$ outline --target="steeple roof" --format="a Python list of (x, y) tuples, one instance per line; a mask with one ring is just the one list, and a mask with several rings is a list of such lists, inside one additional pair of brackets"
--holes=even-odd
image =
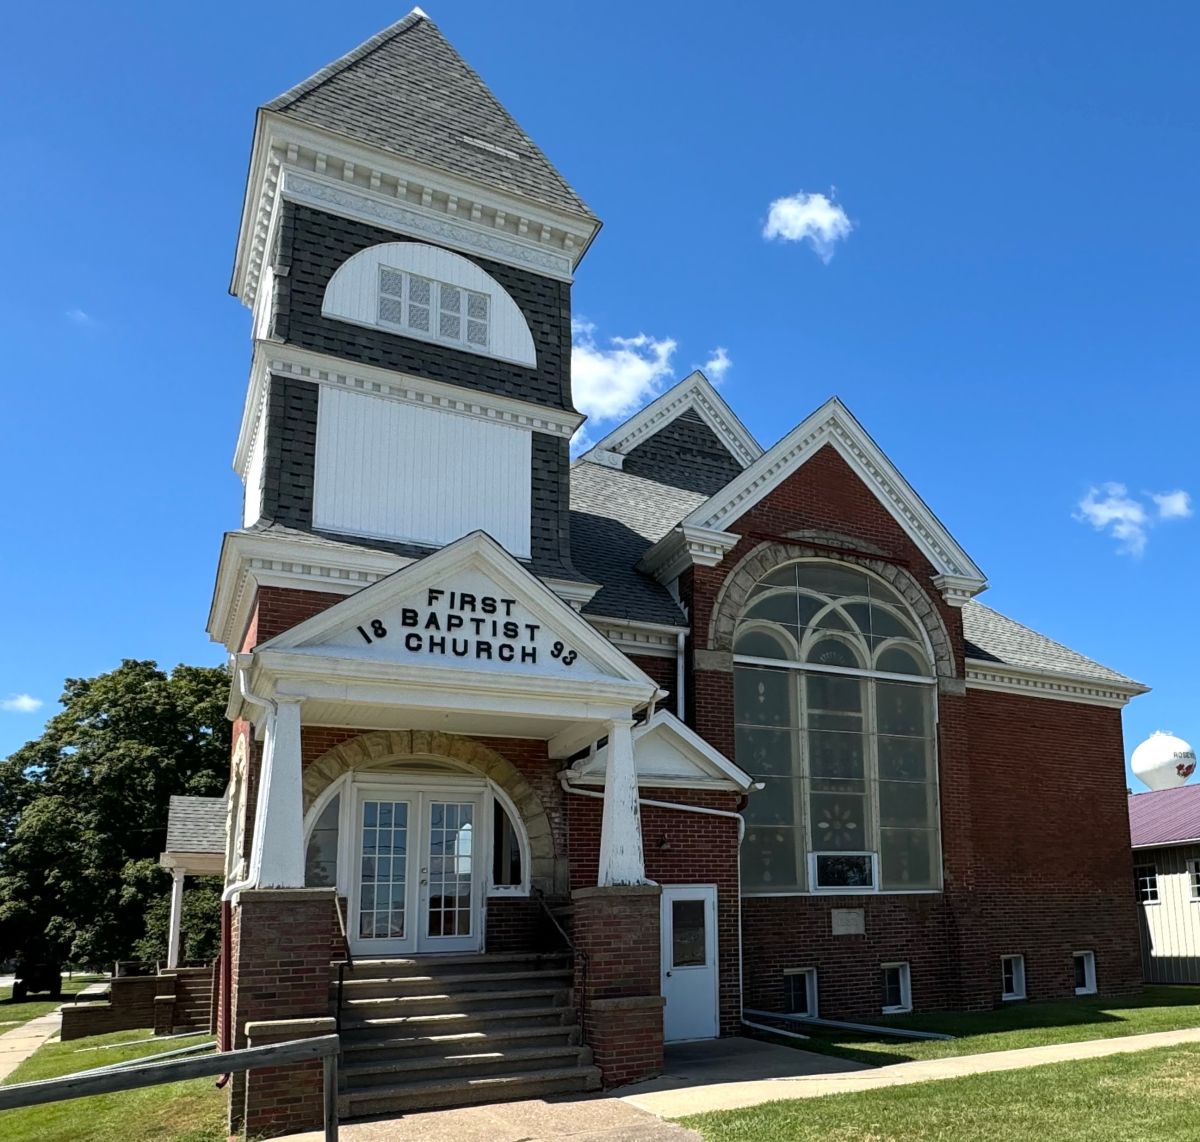
[(364, 142), (370, 146), (532, 201), (540, 205), (594, 218), (591, 211), (426, 15), (417, 9), (264, 106), (266, 110)]

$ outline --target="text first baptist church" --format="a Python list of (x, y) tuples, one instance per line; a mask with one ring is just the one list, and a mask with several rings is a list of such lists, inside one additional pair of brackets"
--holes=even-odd
[[(625, 1083), (658, 1070), (665, 1042), (729, 1035), (772, 1012), (871, 1022), (891, 1011), (988, 1008), (1013, 999), (1127, 991), (1140, 986), (1120, 708), (1144, 687), (975, 602), (985, 576), (848, 410), (834, 398), (765, 450), (699, 372), (682, 381), (572, 462), (568, 444), (582, 421), (571, 397), (571, 283), (599, 221), (419, 9), (258, 111), (232, 290), (253, 312), (253, 361), (235, 459), (246, 486), (243, 525), (224, 536), (208, 631), (235, 656), (229, 715), (235, 720), (218, 1024), (224, 1048), (342, 1031), (343, 1112), (365, 1114)], [(235, 1078), (232, 1119), (257, 1135), (320, 1122), (319, 1066)]]

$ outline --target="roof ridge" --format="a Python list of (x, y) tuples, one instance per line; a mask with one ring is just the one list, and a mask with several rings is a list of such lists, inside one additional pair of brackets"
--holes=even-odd
[(376, 50), (385, 43), (424, 20), (437, 27), (420, 7), (414, 7), (409, 13), (321, 68), (311, 76), (292, 87), (262, 106), (264, 110), (281, 111)]

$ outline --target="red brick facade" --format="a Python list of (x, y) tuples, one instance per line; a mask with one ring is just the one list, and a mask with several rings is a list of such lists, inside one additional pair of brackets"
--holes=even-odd
[[(880, 1015), (879, 964), (909, 962), (913, 1004), (918, 1010), (987, 1008), (1001, 1003), (1000, 956), (1022, 953), (1030, 999), (1073, 994), (1071, 952), (1093, 950), (1099, 990), (1106, 994), (1133, 991), (1141, 981), (1131, 877), (1119, 709), (965, 688), (962, 617), (930, 583), (936, 569), (833, 449), (826, 446), (730, 528), (744, 537), (719, 565), (686, 573), (680, 587), (692, 619), (684, 684), (689, 724), (731, 760), (735, 754), (732, 658), (713, 643), (714, 615), (728, 581), (746, 556), (766, 543), (852, 562), (868, 560), (902, 570), (928, 599), (926, 626), (943, 630), (937, 737), (944, 884), (941, 892), (880, 895), (740, 897), (738, 821), (653, 805), (641, 809), (646, 874), (660, 884), (715, 885), (717, 894), (720, 1030), (737, 1033), (742, 1007), (774, 1011), (784, 1008), (784, 968), (817, 968), (821, 1015), (867, 1021)], [(512, 764), (531, 790), (550, 824), (552, 856), (569, 870), (554, 905), (573, 889), (572, 934), (588, 965), (576, 980), (586, 1038), (609, 1085), (652, 1073), (662, 1063), (659, 896), (595, 894), (602, 803), (563, 792), (557, 775), (566, 763), (548, 757), (546, 742), (532, 739), (472, 738)], [(328, 962), (342, 950), (330, 928), (329, 904), (293, 903), (258, 903), (251, 948), (246, 907), (234, 910), (232, 940), (232, 1025), (240, 1045), (247, 1021), (319, 1015), (328, 985)], [(486, 902), (486, 951), (505, 952), (558, 946), (562, 939), (536, 900), (514, 896)], [(342, 600), (343, 595), (263, 588), (256, 599), (244, 645), (250, 647)], [(741, 810), (745, 799), (733, 792), (644, 787), (642, 798), (729, 812)], [(301, 757), (306, 771), (330, 751), (368, 730), (304, 726)], [(633, 660), (665, 690), (676, 690), (675, 660), (646, 656)], [(833, 909), (862, 910), (863, 934), (832, 935)], [(260, 750), (250, 739), (248, 783), (252, 819)], [(287, 1108), (268, 1099), (260, 1128), (277, 1130)], [(315, 911), (298, 937), (294, 907), (325, 909), (320, 922)], [(235, 1106), (246, 1105), (244, 1087), (235, 1091)], [(314, 1097), (310, 1074), (302, 1098)], [(246, 822), (245, 856), (253, 838)]]

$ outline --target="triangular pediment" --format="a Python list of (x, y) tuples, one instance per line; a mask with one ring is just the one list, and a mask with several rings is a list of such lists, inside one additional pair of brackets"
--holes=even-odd
[(573, 680), (611, 680), (635, 682), (656, 690), (652, 680), (484, 532), (477, 531), (398, 571), (256, 648), (260, 651), (282, 650), (332, 658), (458, 669), (472, 672)]
[(693, 414), (703, 421), (738, 465), (744, 469), (762, 455), (763, 450), (701, 370), (695, 370), (592, 446), (580, 459), (620, 466), (620, 459), (686, 414)]
[[(727, 532), (738, 519), (767, 496), (827, 445), (833, 447), (920, 549), (945, 582), (941, 589), (957, 603), (984, 588), (987, 578), (847, 408), (836, 397), (829, 400), (750, 465), (743, 473), (687, 515), (679, 526), (679, 531), (715, 535)], [(643, 561), (653, 562), (653, 548)], [(670, 535), (655, 546), (667, 545)]]
[[(719, 788), (746, 792), (753, 786), (753, 779), (671, 713), (660, 709), (648, 720), (633, 729), (634, 760), (639, 785), (649, 787)], [(571, 781), (581, 784), (602, 784), (607, 766), (607, 744), (577, 763), (571, 770)]]

